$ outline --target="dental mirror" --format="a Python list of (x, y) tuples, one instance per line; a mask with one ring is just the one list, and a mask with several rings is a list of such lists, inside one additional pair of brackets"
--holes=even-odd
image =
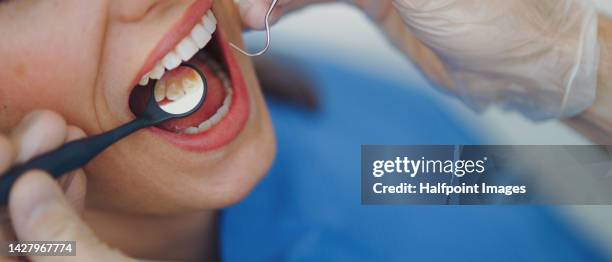
[(194, 66), (188, 64), (184, 64), (172, 70), (172, 74), (166, 76), (154, 83), (151, 95), (144, 111), (140, 117), (151, 119), (156, 124), (171, 119), (184, 117), (190, 115), (199, 109), (202, 105), (206, 98), (207, 92), (207, 84), (206, 79), (202, 72)]
[[(18, 178), (29, 170), (44, 170), (56, 178), (60, 177), (83, 166), (114, 143), (141, 129), (162, 123), (169, 120), (186, 117), (199, 110), (203, 105), (207, 95), (208, 88), (206, 79), (203, 73), (196, 67), (188, 64), (183, 64), (165, 75), (162, 79), (154, 83), (144, 112), (132, 121), (117, 128), (101, 134), (67, 143), (57, 149), (42, 155), (38, 156), (23, 164), (12, 167), (0, 177), (0, 204), (6, 204), (11, 187)], [(166, 90), (166, 86), (172, 86), (171, 90)]]

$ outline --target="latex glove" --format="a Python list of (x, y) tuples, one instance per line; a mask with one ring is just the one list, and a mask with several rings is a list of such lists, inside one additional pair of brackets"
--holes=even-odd
[(451, 78), (467, 101), (480, 108), (496, 102), (521, 111), (535, 119), (576, 115), (591, 105), (595, 97), (599, 51), (597, 39), (597, 14), (591, 1), (575, 0), (441, 0), (437, 1), (415, 0), (395, 0), (395, 5), (405, 22), (416, 36), (440, 56)]
[[(242, 21), (245, 27), (245, 28), (256, 29), (263, 29), (265, 26), (265, 16), (272, 3), (272, 0), (233, 0), (239, 7)], [(281, 14), (283, 13), (284, 5), (293, 0), (279, 0), (279, 1), (272, 15), (272, 20), (276, 21)]]
[[(8, 220), (6, 212), (1, 212), (2, 220), (0, 242), (11, 241), (76, 241), (76, 257), (30, 257), (33, 261), (60, 260), (72, 259), (76, 261), (125, 261), (130, 259), (105, 245), (94, 235), (92, 230), (81, 220), (79, 212), (83, 207), (86, 188), (86, 178), (83, 170), (78, 170), (59, 179), (59, 184), (47, 174), (41, 171), (31, 171), (18, 179), (10, 192), (8, 208)], [(51, 150), (66, 142), (84, 137), (85, 133), (79, 128), (72, 126), (68, 126), (62, 117), (50, 111), (35, 111), (24, 118), (20, 124), (14, 129), (9, 137), (0, 135), (0, 173), (6, 171), (11, 165), (24, 162), (35, 156)]]
[(439, 56), (460, 96), (477, 110), (494, 103), (518, 110), (535, 119), (573, 116), (588, 108), (594, 101), (596, 88), (599, 51), (597, 31), (598, 27), (597, 14), (592, 2), (587, 0), (465, 0), (395, 0), (394, 4), (406, 24), (415, 36)]
[[(394, 14), (390, 13), (389, 1), (359, 0), (347, 1), (360, 7), (385, 29), (394, 43), (420, 65), (424, 72), (443, 83), (441, 70), (450, 78), (449, 82), (453, 91), (475, 109), (480, 110), (491, 104), (501, 104), (507, 108), (517, 110), (534, 119), (541, 119), (573, 116), (588, 108), (594, 101), (597, 79), (598, 54), (597, 29), (597, 14), (591, 0), (394, 0), (396, 11), (407, 26), (406, 31), (394, 23)], [(272, 0), (238, 0), (246, 27), (262, 28), (265, 13)], [(285, 10), (318, 2), (329, 2), (325, 0), (280, 0), (274, 15), (275, 20)], [(435, 55), (429, 55), (432, 49)]]

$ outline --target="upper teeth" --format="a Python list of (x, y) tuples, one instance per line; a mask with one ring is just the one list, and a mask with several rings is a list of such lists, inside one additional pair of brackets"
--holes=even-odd
[(179, 66), (184, 61), (188, 61), (201, 49), (207, 45), (212, 38), (212, 35), (216, 30), (217, 21), (213, 13), (209, 10), (206, 15), (202, 17), (201, 22), (195, 25), (190, 34), (180, 41), (173, 50), (160, 60), (152, 70), (144, 75), (138, 83), (143, 86), (147, 85), (150, 79), (161, 79), (166, 70), (172, 70)]

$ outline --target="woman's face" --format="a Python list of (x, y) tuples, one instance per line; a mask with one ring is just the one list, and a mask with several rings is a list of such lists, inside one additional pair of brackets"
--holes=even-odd
[[(28, 111), (43, 108), (55, 110), (64, 116), (69, 124), (80, 126), (91, 136), (115, 128), (134, 119), (135, 104), (140, 102), (137, 96), (129, 97), (133, 90), (145, 90), (150, 87), (139, 86), (138, 82), (159, 64), (172, 68), (179, 57), (199, 66), (207, 76), (210, 91), (204, 107), (192, 117), (138, 132), (116, 144), (99, 156), (86, 167), (88, 182), (88, 203), (90, 207), (131, 212), (165, 214), (223, 207), (242, 199), (269, 169), (274, 153), (274, 138), (267, 111), (250, 60), (228, 48), (228, 42), (241, 43), (241, 24), (233, 1), (221, 0), (44, 0), (0, 0), (0, 55), (0, 131), (9, 132)], [(203, 20), (211, 6), (218, 24), (209, 43), (193, 57), (189, 58), (208, 37), (201, 30), (212, 31), (211, 19)]]

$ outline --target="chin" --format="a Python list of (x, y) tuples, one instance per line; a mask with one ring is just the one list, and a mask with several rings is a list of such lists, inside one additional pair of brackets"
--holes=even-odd
[[(229, 48), (229, 42), (241, 43), (241, 27), (231, 1), (200, 0), (193, 3), (171, 30), (160, 39), (138, 71), (134, 72), (133, 82), (109, 97), (100, 96), (98, 120), (102, 122), (115, 123), (127, 122), (138, 115), (138, 106), (144, 100), (138, 93), (150, 93), (149, 88), (183, 62), (197, 66), (205, 75), (209, 83), (208, 97), (200, 110), (189, 117), (137, 132), (109, 149), (86, 167), (88, 178), (87, 208), (127, 213), (164, 215), (222, 208), (238, 202), (248, 194), (268, 171), (275, 155), (275, 139), (268, 112), (250, 59)], [(168, 90), (164, 99), (173, 99)], [(114, 104), (119, 96), (121, 104)]]

